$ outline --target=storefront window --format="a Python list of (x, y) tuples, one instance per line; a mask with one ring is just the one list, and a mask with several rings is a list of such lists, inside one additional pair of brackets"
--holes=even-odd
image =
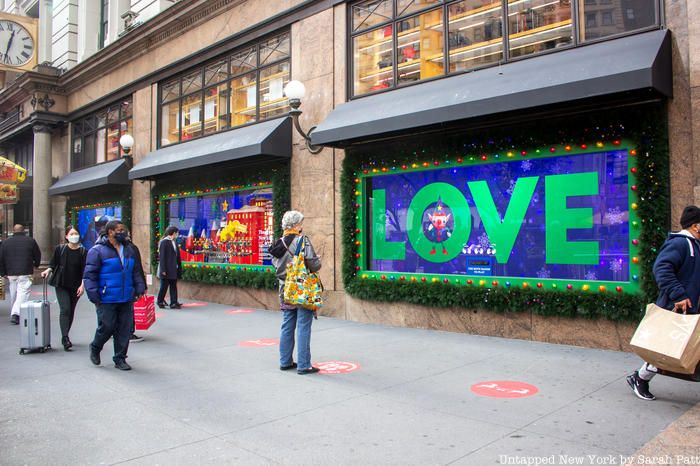
[(72, 127), (72, 169), (74, 170), (117, 159), (124, 155), (118, 141), (122, 135), (132, 132), (133, 121), (132, 116), (132, 98), (128, 97), (121, 101), (81, 119), (71, 123)]
[(212, 195), (169, 199), (165, 201), (165, 224), (179, 227), (180, 233), (178, 240), (183, 261), (227, 264), (270, 265), (270, 257), (267, 250), (272, 241), (273, 223), (272, 187), (224, 192)]
[(80, 233), (82, 245), (88, 249), (91, 248), (99, 237), (101, 231), (109, 220), (122, 220), (122, 205), (112, 205), (98, 208), (93, 208), (77, 209), (73, 211), (75, 225)]
[(160, 89), (161, 98), (160, 145), (163, 146), (215, 133), (233, 127), (286, 114), (290, 108), (282, 90), (290, 78), (290, 45), (289, 34), (285, 33), (262, 41), (258, 44), (238, 50), (229, 56), (187, 73), (180, 77), (161, 84)]
[[(454, 0), (450, 1), (430, 0), (366, 0), (350, 5), (351, 24), (350, 41), (352, 48), (352, 94), (357, 96), (451, 73), (461, 72), (551, 50), (580, 44), (586, 41), (615, 34), (634, 32), (658, 25), (658, 0), (641, 0), (630, 3), (626, 0), (523, 0), (503, 2), (499, 0)], [(578, 17), (579, 37), (574, 37), (573, 17)], [(508, 40), (504, 34), (507, 17)], [(447, 60), (443, 54), (448, 51)]]

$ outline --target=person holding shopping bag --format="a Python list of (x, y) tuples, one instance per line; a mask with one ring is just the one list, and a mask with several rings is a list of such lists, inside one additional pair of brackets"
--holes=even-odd
[[(273, 257), (273, 264), (276, 269), (276, 275), (279, 281), (279, 291), (281, 310), (283, 314), (280, 342), (280, 370), (288, 370), (296, 368), (298, 374), (311, 374), (320, 371), (311, 365), (310, 342), (311, 327), (314, 316), (314, 311), (298, 306), (285, 303), (284, 296), (284, 286), (287, 273), (287, 265), (293, 261), (303, 245), (305, 264), (308, 271), (314, 273), (321, 269), (321, 261), (308, 238), (302, 235), (304, 215), (297, 211), (287, 211), (282, 218), (282, 226), (284, 234), (269, 250)], [(293, 362), (293, 352), (295, 344), (295, 331), (296, 329), (297, 363)]]
[(41, 273), (43, 278), (49, 277), (49, 284), (55, 287), (55, 291), (60, 310), (59, 319), (63, 346), (65, 351), (70, 351), (73, 345), (68, 335), (74, 319), (76, 305), (84, 290), (82, 279), (86, 263), (87, 251), (80, 243), (80, 233), (71, 225), (65, 228), (65, 237), (66, 243), (57, 246), (54, 252), (48, 268)]
[(179, 235), (179, 229), (174, 226), (169, 226), (165, 231), (164, 237), (159, 244), (159, 253), (158, 276), (160, 280), (160, 288), (157, 299), (157, 305), (161, 308), (166, 307), (165, 298), (166, 293), (170, 288), (170, 309), (180, 309), (182, 304), (178, 302), (177, 284), (177, 280), (182, 278), (182, 265), (179, 247), (177, 243), (177, 239)]

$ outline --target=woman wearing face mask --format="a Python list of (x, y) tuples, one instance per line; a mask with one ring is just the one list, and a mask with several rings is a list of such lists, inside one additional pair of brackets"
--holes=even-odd
[(72, 226), (67, 226), (65, 233), (66, 243), (57, 246), (50, 262), (49, 268), (41, 273), (44, 278), (51, 274), (50, 284), (55, 287), (56, 295), (60, 310), (60, 315), (59, 319), (62, 337), (62, 344), (65, 351), (69, 351), (72, 345), (68, 335), (73, 322), (75, 310), (78, 300), (84, 291), (82, 280), (86, 262), (87, 250), (81, 245), (79, 232)]

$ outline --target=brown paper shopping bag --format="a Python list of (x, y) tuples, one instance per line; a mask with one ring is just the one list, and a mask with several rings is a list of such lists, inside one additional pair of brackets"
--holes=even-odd
[(662, 369), (685, 374), (693, 374), (700, 357), (700, 315), (685, 315), (666, 310), (652, 303), (648, 304), (645, 316), (639, 325), (630, 343), (635, 353), (639, 355), (645, 361)]

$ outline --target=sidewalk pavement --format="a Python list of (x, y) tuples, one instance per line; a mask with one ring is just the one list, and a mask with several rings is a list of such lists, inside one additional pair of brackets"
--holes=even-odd
[[(111, 343), (102, 351), (102, 367), (91, 365), (87, 350), (95, 329), (94, 307), (82, 298), (71, 334), (74, 350), (65, 353), (60, 344), (57, 303), (52, 302), (52, 352), (18, 355), (18, 327), (10, 324), (7, 300), (0, 307), (0, 465), (156, 464), (175, 465), (216, 464), (349, 464), (446, 464), (469, 465), (514, 464), (618, 464), (628, 463), (664, 464), (662, 455), (700, 456), (698, 436), (700, 385), (660, 376), (651, 384), (658, 401), (648, 403), (633, 396), (624, 377), (641, 363), (634, 354), (427, 330), (385, 327), (320, 317), (312, 326), (312, 361), (332, 370), (353, 370), (347, 373), (302, 375), (278, 369), (279, 313), (210, 303), (174, 310), (159, 310), (157, 323), (145, 333), (145, 341), (130, 346), (128, 361), (134, 369), (125, 373), (113, 368)], [(522, 397), (506, 398), (478, 395), (472, 388), (485, 394)], [(514, 381), (533, 385), (509, 386), (502, 381)]]

